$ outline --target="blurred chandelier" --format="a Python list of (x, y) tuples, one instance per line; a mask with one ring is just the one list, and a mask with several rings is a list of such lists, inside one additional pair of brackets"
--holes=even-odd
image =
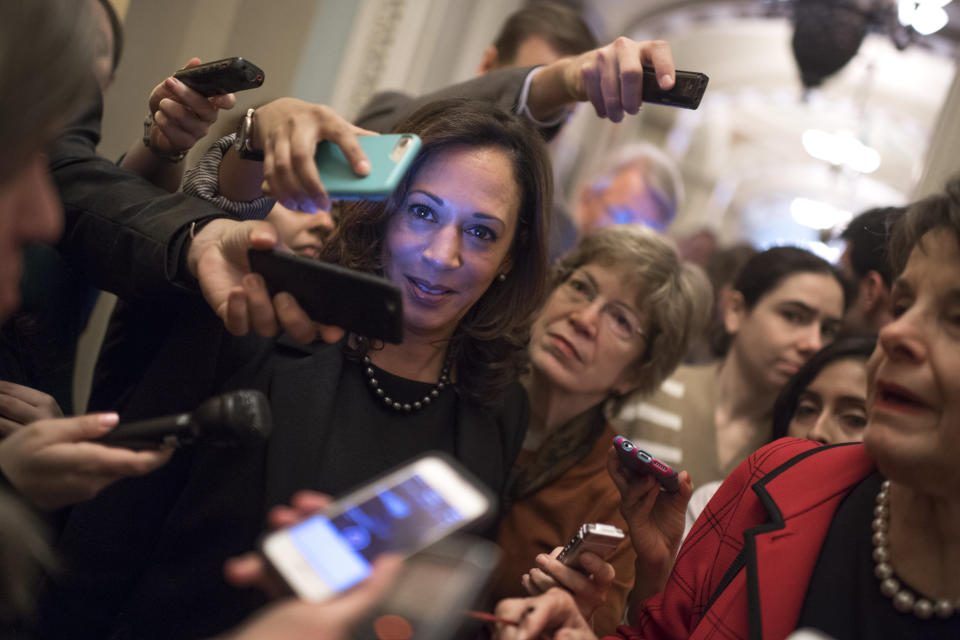
[(818, 86), (829, 76), (843, 68), (855, 55), (868, 31), (886, 33), (898, 49), (903, 49), (921, 35), (932, 33), (945, 25), (947, 17), (943, 7), (951, 0), (834, 0), (793, 0), (793, 18), (794, 30), (792, 46), (804, 87), (808, 89)]

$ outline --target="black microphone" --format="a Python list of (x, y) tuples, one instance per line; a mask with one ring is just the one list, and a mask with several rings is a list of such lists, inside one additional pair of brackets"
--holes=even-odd
[(180, 447), (200, 442), (216, 446), (254, 446), (264, 441), (271, 431), (272, 417), (267, 399), (262, 392), (254, 390), (240, 390), (214, 397), (204, 402), (194, 411), (119, 425), (111, 431), (95, 440), (104, 444), (134, 449), (151, 449), (163, 446)]

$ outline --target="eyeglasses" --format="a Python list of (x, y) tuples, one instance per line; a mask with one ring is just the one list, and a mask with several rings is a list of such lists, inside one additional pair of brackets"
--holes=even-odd
[[(631, 341), (637, 336), (646, 336), (640, 320), (635, 312), (622, 303), (606, 300), (600, 308), (601, 326), (606, 328), (616, 337), (627, 342)], [(576, 272), (559, 286), (558, 290), (568, 303), (581, 306), (593, 305), (598, 298), (603, 298), (596, 285), (589, 276)]]

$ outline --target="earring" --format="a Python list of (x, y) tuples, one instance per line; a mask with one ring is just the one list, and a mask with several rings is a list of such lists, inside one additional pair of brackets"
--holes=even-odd
[(497, 277), (498, 281), (503, 282), (505, 281), (507, 277), (506, 273), (500, 273)]

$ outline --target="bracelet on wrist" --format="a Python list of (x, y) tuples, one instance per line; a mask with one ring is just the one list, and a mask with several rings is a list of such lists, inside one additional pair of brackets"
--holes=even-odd
[(249, 160), (263, 161), (264, 157), (263, 151), (252, 147), (253, 121), (253, 115), (256, 109), (251, 106), (246, 112), (240, 123), (237, 133), (235, 144), (236, 149), (241, 158)]
[(142, 140), (143, 145), (151, 151), (157, 158), (174, 164), (182, 161), (187, 156), (187, 150), (176, 152), (169, 152), (161, 151), (151, 144), (150, 139), (150, 132), (151, 128), (154, 123), (154, 114), (149, 112), (144, 120), (144, 132)]

